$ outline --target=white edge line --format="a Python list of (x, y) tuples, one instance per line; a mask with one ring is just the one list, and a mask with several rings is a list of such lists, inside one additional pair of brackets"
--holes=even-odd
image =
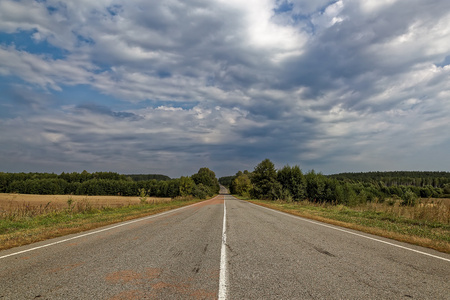
[(227, 272), (227, 263), (226, 242), (227, 242), (226, 235), (226, 209), (225, 194), (224, 196), (224, 213), (223, 222), (222, 239), (221, 252), (220, 269), (219, 286), (218, 299), (221, 300), (226, 300), (227, 298), (227, 283), (228, 279)]
[[(55, 245), (83, 237), (99, 233), (117, 228), (138, 222), (158, 217), (177, 211), (197, 205), (205, 201), (203, 201), (196, 203), (186, 206), (174, 209), (168, 211), (153, 215), (137, 219), (109, 227), (91, 232), (79, 235), (69, 238), (40, 246), (35, 247), (28, 249), (22, 251), (16, 252), (2, 256), (0, 256), (0, 259), (2, 259), (32, 251), (43, 248)], [(215, 198), (204, 200), (207, 201), (215, 199), (217, 197), (213, 197)]]
[(244, 201), (258, 207), (274, 212), (299, 219), (303, 221), (318, 225), (332, 229), (350, 234), (361, 237), (371, 240), (386, 244), (400, 248), (414, 252), (424, 255), (450, 262), (450, 259), (445, 258), (424, 252), (403, 246), (392, 243), (382, 240), (371, 237), (353, 232), (333, 226), (322, 223), (315, 221), (310, 220), (305, 218), (269, 208), (259, 205), (246, 201)]

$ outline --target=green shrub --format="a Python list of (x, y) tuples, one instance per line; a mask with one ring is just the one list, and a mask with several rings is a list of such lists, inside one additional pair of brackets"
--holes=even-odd
[(417, 204), (418, 196), (410, 190), (407, 190), (402, 196), (401, 198), (402, 200), (401, 204), (404, 206), (414, 206)]

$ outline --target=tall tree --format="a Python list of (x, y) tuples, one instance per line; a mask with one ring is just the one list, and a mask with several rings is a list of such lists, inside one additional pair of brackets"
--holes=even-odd
[(311, 170), (311, 171), (307, 173), (305, 177), (306, 181), (306, 195), (309, 199), (311, 201), (320, 201), (324, 200), (325, 192), (326, 178), (321, 173), (317, 173), (316, 174), (314, 170)]
[(232, 193), (235, 193), (241, 196), (245, 196), (246, 197), (250, 196), (250, 193), (253, 187), (250, 179), (248, 175), (249, 174), (244, 174), (242, 173), (234, 179), (232, 183), (233, 190)]
[(205, 167), (199, 169), (199, 171), (195, 174), (191, 176), (191, 177), (197, 185), (201, 184), (208, 188), (211, 192), (210, 195), (214, 194), (219, 193), (220, 187), (217, 179), (215, 173), (211, 170)]
[(273, 200), (275, 199), (279, 199), (281, 195), (282, 188), (281, 184), (277, 180), (277, 173), (273, 163), (269, 159), (265, 159), (255, 167), (253, 174), (252, 172), (251, 180), (253, 184), (253, 188), (254, 196), (261, 199), (269, 199)]
[(193, 190), (195, 186), (195, 184), (194, 180), (190, 177), (186, 177), (182, 176), (180, 179), (179, 190), (180, 188), (180, 195), (183, 196), (191, 195)]

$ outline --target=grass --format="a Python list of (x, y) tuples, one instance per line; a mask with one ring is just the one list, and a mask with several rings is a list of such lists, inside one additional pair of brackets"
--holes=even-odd
[[(24, 194), (16, 194), (0, 193), (0, 211), (8, 211), (17, 207), (25, 204), (28, 206), (44, 206), (50, 203), (51, 206), (62, 209), (67, 207), (68, 201), (71, 199), (73, 203), (80, 202), (87, 200), (94, 208), (100, 208), (105, 206), (112, 207), (116, 207), (131, 204), (138, 204), (142, 201), (140, 196), (94, 196), (78, 195), (46, 195)], [(171, 198), (166, 198), (146, 197), (147, 202), (171, 201)]]
[(413, 207), (402, 206), (397, 201), (388, 201), (384, 203), (369, 203), (353, 207), (347, 207), (342, 205), (338, 205), (313, 203), (306, 201), (296, 202), (253, 200), (248, 200), (256, 204), (275, 209), (295, 215), (373, 234), (433, 249), (450, 254), (450, 203), (442, 199), (427, 199), (421, 201), (421, 203)]
[(91, 203), (87, 197), (76, 201), (69, 197), (64, 209), (59, 205), (53, 205), (52, 203), (42, 204), (38, 206), (23, 202), (21, 205), (11, 205), (9, 210), (4, 209), (0, 211), (0, 250), (7, 249), (40, 241), (47, 239), (88, 230), (115, 223), (142, 217), (154, 214), (202, 201), (194, 198), (178, 198), (170, 200), (164, 199), (159, 201), (153, 198), (144, 202), (137, 204), (125, 204), (115, 207), (104, 205), (97, 207)]

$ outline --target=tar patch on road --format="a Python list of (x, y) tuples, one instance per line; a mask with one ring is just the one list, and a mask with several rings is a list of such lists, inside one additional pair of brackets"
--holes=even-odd
[(324, 254), (331, 257), (336, 257), (336, 256), (329, 252), (323, 249), (318, 247), (314, 247), (314, 249), (320, 253)]

